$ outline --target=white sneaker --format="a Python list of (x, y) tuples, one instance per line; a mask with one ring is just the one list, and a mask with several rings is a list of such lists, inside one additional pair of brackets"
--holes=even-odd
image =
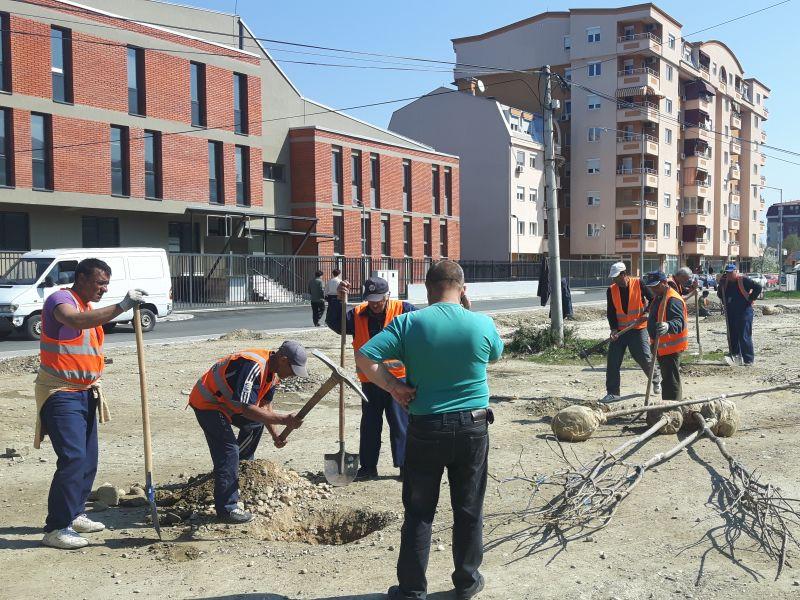
[(600, 400), (600, 403), (611, 403), (619, 400), (620, 396), (612, 394), (608, 394)]
[(653, 393), (656, 394), (660, 395), (662, 392), (662, 387), (660, 382), (658, 383), (654, 383), (653, 386)]
[(92, 533), (99, 532), (105, 529), (105, 524), (92, 520), (84, 513), (75, 518), (72, 523), (71, 526), (74, 531), (78, 533)]
[(64, 529), (51, 531), (46, 533), (42, 540), (42, 545), (60, 549), (79, 549), (89, 545), (89, 541), (77, 534), (70, 526)]

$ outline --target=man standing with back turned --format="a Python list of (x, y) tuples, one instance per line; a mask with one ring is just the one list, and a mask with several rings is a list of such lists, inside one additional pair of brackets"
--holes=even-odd
[[(425, 278), (429, 307), (397, 317), (355, 354), (358, 367), (373, 383), (392, 394), (396, 401), (408, 408), (410, 414), (406, 451), (405, 474), (402, 494), (405, 513), (397, 571), (399, 585), (389, 588), (389, 600), (424, 600), (427, 595), (426, 571), (429, 557), (432, 523), (437, 506), (442, 475), (447, 467), (454, 518), (452, 541), (454, 568), (452, 578), (457, 600), (466, 600), (478, 594), (484, 587), (484, 579), (478, 570), (483, 559), (482, 526), (488, 463), (488, 426), (492, 421), (486, 372), (487, 364), (500, 358), (504, 346), (490, 317), (467, 311), (463, 270), (456, 262), (442, 261), (431, 267)], [(400, 360), (406, 365), (407, 385), (394, 377), (382, 363), (387, 360)]]

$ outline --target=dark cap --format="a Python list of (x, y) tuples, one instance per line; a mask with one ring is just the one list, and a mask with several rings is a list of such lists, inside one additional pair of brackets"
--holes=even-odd
[(291, 340), (287, 340), (276, 350), (276, 355), (287, 357), (295, 375), (301, 377), (308, 377), (307, 367), (307, 354), (305, 348), (298, 342)]
[(384, 300), (389, 291), (389, 287), (388, 283), (385, 279), (375, 276), (367, 279), (364, 284), (363, 291), (364, 301), (377, 302)]
[(662, 282), (666, 282), (668, 279), (665, 273), (660, 271), (657, 271), (646, 274), (645, 279), (645, 285), (652, 287), (657, 285)]
[(735, 262), (731, 262), (727, 264), (725, 268), (725, 272), (732, 272), (736, 270), (737, 270), (737, 266)]

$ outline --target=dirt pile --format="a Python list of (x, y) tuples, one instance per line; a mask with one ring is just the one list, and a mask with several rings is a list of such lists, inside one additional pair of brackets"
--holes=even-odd
[(16, 357), (7, 359), (0, 361), (0, 375), (20, 375), (37, 372), (39, 365), (39, 356), (26, 356), (24, 357)]
[(263, 332), (247, 329), (236, 329), (220, 336), (218, 340), (227, 341), (238, 341), (261, 340), (268, 338)]

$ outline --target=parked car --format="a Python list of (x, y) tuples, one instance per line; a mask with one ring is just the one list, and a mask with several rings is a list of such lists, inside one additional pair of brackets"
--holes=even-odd
[(768, 282), (767, 277), (760, 273), (747, 273), (746, 276), (766, 289)]
[[(7, 272), (0, 277), (0, 338), (8, 336), (14, 330), (23, 332), (29, 339), (38, 340), (41, 334), (41, 312), (45, 299), (54, 292), (73, 284), (77, 263), (86, 258), (99, 258), (111, 266), (112, 274), (107, 293), (94, 307), (106, 306), (120, 302), (129, 289), (140, 288), (149, 292), (146, 301), (141, 307), (142, 331), (150, 331), (155, 327), (156, 317), (169, 315), (172, 311), (172, 294), (169, 264), (165, 250), (154, 248), (96, 248), (92, 249), (60, 249), (31, 251), (22, 255)], [(130, 323), (133, 317), (133, 310), (128, 310), (104, 326), (105, 331), (110, 331), (119, 323)]]
[(769, 288), (773, 288), (778, 286), (779, 284), (779, 275), (777, 274), (765, 274), (765, 275), (767, 279), (767, 287)]

